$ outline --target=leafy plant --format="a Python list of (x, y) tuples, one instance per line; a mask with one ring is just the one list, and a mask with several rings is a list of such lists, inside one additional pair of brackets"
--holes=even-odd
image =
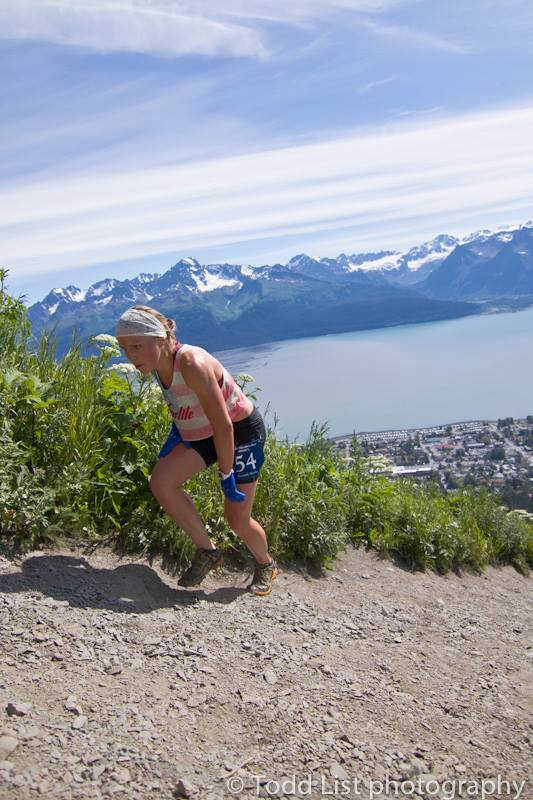
[[(75, 338), (65, 356), (57, 360), (54, 333), (43, 334), (37, 343), (32, 341), (24, 303), (6, 293), (6, 269), (0, 271), (0, 537), (21, 549), (65, 540), (97, 542), (111, 537), (130, 552), (161, 552), (178, 563), (192, 552), (192, 542), (161, 509), (149, 490), (148, 479), (169, 426), (168, 414), (159, 387), (128, 364), (111, 363), (120, 354), (115, 337), (100, 335), (91, 339), (97, 354), (85, 358)], [(264, 463), (253, 512), (267, 532), (271, 552), (284, 561), (305, 560), (319, 567), (330, 566), (336, 554), (350, 543), (375, 549), (384, 556), (397, 556), (413, 569), (467, 569), (479, 572), (489, 563), (510, 563), (525, 574), (533, 564), (533, 520), (506, 509), (489, 491), (468, 489), (447, 495), (435, 484), (420, 485), (404, 480), (392, 482), (373, 472), (354, 436), (348, 461), (343, 460), (327, 438), (328, 424), (313, 422), (305, 444), (278, 438), (276, 414), (271, 426), (269, 406), (262, 412), (268, 425)], [(215, 466), (193, 477), (186, 485), (218, 545), (245, 554), (246, 547), (227, 525)], [(256, 402), (260, 392), (251, 375), (241, 374), (236, 380)]]

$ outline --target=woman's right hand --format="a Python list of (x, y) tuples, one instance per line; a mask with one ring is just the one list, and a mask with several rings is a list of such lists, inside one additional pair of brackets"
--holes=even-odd
[[(223, 493), (228, 500), (235, 502), (243, 502), (246, 498), (246, 494), (238, 490), (236, 485), (234, 472), (233, 470), (225, 477), (220, 477), (220, 482)], [(219, 471), (219, 477), (221, 474)]]

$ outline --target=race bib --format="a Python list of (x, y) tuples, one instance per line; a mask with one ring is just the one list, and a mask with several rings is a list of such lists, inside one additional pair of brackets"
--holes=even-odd
[(246, 444), (236, 446), (234, 452), (234, 459), (233, 468), (236, 480), (244, 477), (248, 478), (257, 477), (264, 462), (264, 455), (263, 444), (260, 439)]

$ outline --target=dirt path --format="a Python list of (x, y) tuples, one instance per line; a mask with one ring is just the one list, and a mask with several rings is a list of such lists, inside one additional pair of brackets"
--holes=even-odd
[(509, 567), (488, 570), (483, 577), (411, 573), (364, 550), (348, 551), (325, 578), (288, 570), (281, 573), (270, 596), (261, 599), (244, 591), (250, 573), (226, 569), (208, 577), (201, 588), (176, 590), (176, 581), (158, 567), (102, 551), (88, 557), (73, 551), (32, 553), (16, 564), (0, 558), (0, 798), (168, 798), (188, 795), (205, 800), (275, 796), (375, 798), (421, 797), (451, 800), (459, 796), (533, 799), (533, 680), (533, 582)]

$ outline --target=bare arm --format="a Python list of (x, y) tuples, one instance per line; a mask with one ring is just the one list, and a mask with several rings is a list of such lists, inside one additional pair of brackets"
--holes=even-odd
[(218, 459), (219, 469), (226, 474), (233, 469), (234, 448), (233, 425), (229, 416), (224, 399), (213, 368), (202, 355), (188, 351), (182, 355), (180, 366), (183, 377), (186, 383), (196, 394), (205, 413), (213, 428), (213, 437)]

